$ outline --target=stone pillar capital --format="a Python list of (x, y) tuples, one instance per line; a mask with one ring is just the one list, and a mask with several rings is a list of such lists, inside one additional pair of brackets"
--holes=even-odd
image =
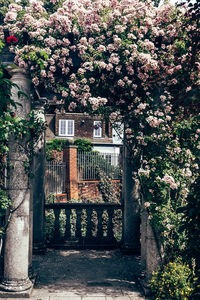
[(6, 68), (6, 69), (11, 77), (14, 77), (18, 79), (19, 78), (17, 77), (22, 78), (20, 77), (25, 78), (31, 82), (30, 78), (29, 78), (28, 74), (25, 73), (24, 69), (18, 67), (17, 65), (13, 64), (12, 65), (8, 65)]

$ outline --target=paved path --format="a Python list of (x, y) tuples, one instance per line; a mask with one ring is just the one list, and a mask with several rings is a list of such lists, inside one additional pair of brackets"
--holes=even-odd
[(63, 251), (59, 250), (48, 250), (45, 255), (34, 255), (33, 260), (33, 266), (38, 275), (34, 289), (32, 293), (31, 300), (144, 300), (145, 298), (141, 293), (136, 281), (136, 277), (139, 273), (139, 258), (134, 256), (122, 255), (119, 250), (106, 251), (84, 250), (80, 251), (74, 250)]

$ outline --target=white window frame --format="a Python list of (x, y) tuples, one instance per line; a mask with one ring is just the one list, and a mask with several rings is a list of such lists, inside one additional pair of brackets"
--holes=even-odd
[[(74, 135), (74, 120), (64, 119), (60, 119), (59, 122), (59, 136), (69, 136), (73, 137)], [(65, 132), (61, 132), (61, 125), (64, 121), (65, 123)], [(72, 122), (73, 125), (72, 129), (72, 133), (69, 133), (69, 122)]]
[(116, 144), (121, 144), (123, 143), (124, 133), (124, 127), (123, 123), (119, 122), (116, 122), (112, 129), (112, 135), (113, 143)]
[[(101, 138), (102, 136), (102, 121), (94, 121), (93, 126), (94, 126), (93, 135), (94, 138)], [(97, 129), (95, 128), (98, 124), (98, 128)]]

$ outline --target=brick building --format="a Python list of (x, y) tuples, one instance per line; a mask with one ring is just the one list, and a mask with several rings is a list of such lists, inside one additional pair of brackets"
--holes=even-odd
[[(57, 110), (55, 113), (46, 113), (45, 116), (48, 127), (46, 133), (46, 139), (49, 140), (56, 138), (74, 140), (78, 138), (83, 138), (87, 139), (92, 142), (94, 150), (101, 152), (108, 153), (113, 153), (118, 154), (119, 152), (120, 145), (122, 145), (122, 140), (119, 135), (111, 125), (109, 122), (105, 122), (100, 116), (91, 116), (87, 114), (83, 113), (71, 113), (61, 112)], [(121, 132), (121, 137), (123, 136), (123, 132)]]
[[(48, 126), (46, 132), (46, 140), (59, 139), (65, 139), (73, 141), (79, 138), (88, 139), (93, 145), (93, 150), (100, 152), (109, 164), (113, 166), (119, 166), (119, 159), (120, 147), (122, 144), (123, 129), (120, 138), (118, 133), (112, 127), (110, 123), (105, 121), (98, 115), (91, 115), (84, 113), (77, 113), (67, 112), (61, 107), (60, 109), (56, 108), (56, 103), (51, 103), (48, 110), (45, 114), (45, 118)], [(96, 178), (79, 178), (80, 171), (77, 167), (77, 150), (72, 146), (63, 151), (64, 156), (59, 157), (67, 164), (66, 182), (63, 186), (59, 184), (60, 192), (56, 190), (57, 202), (65, 202), (70, 199), (83, 199), (88, 198), (92, 199), (103, 198), (98, 188), (99, 182)], [(51, 189), (58, 184), (57, 183), (53, 183), (55, 179), (49, 174), (49, 183), (47, 184), (46, 193), (56, 193)], [(114, 189), (116, 194), (119, 194), (120, 186), (120, 180), (113, 180)], [(52, 166), (55, 173), (56, 166)]]

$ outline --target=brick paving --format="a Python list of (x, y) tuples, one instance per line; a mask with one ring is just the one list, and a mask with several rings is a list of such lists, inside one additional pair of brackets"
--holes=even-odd
[[(50, 250), (49, 248), (45, 255), (33, 255), (33, 266), (34, 270), (37, 274), (36, 282), (30, 298), (26, 299), (35, 300), (119, 300), (142, 300), (146, 299), (142, 293), (137, 283), (137, 278), (140, 268), (140, 262), (139, 257), (128, 255), (122, 255), (119, 250), (104, 251), (86, 250)], [(10, 300), (10, 298), (5, 299)]]

